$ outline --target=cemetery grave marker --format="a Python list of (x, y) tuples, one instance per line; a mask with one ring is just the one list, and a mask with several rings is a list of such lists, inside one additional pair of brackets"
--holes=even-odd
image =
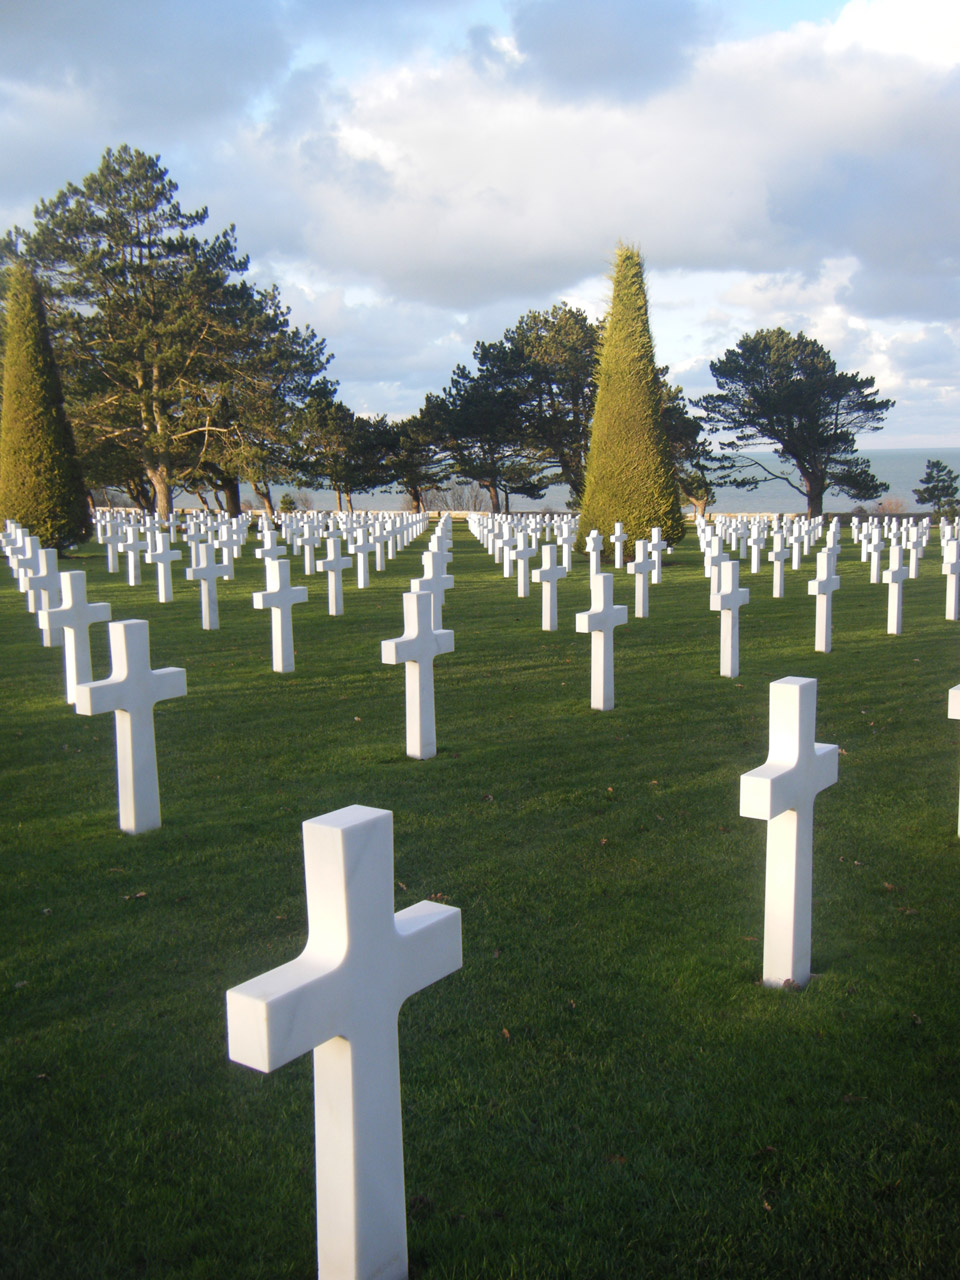
[(226, 992), (228, 1055), (235, 1062), (268, 1073), (312, 1050), (314, 1061), (316, 1184), (318, 1274), (321, 1280), (404, 1280), (408, 1273), (398, 1038), (398, 1010), (408, 997), (462, 967), (460, 910), (425, 900), (394, 913), (392, 813), (355, 804), (303, 823), (308, 931), (307, 946), (298, 958)]
[(813, 806), (816, 794), (838, 781), (838, 746), (815, 742), (817, 681), (813, 679), (789, 677), (770, 683), (768, 758), (765, 764), (741, 776), (740, 815), (767, 821), (763, 965), (763, 985), (776, 987), (788, 982), (801, 987), (809, 982), (811, 947)]
[(108, 623), (112, 673), (104, 680), (76, 685), (76, 713), (88, 716), (112, 711), (115, 715), (119, 816), (121, 829), (134, 835), (161, 826), (153, 708), (158, 701), (186, 695), (186, 671), (181, 668), (150, 669), (149, 624), (141, 619)]

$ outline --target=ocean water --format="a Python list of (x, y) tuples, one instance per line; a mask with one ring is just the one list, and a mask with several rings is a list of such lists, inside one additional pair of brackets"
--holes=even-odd
[[(931, 449), (873, 449), (863, 455), (869, 458), (874, 475), (891, 486), (880, 502), (902, 503), (904, 512), (921, 510), (911, 490), (920, 485), (928, 459), (936, 458), (960, 475), (960, 448), (935, 447)], [(763, 483), (753, 492), (732, 488), (717, 488), (715, 501), (707, 511), (716, 513), (751, 513), (755, 512), (804, 513), (807, 507), (802, 496), (783, 482), (770, 480)], [(542, 500), (515, 499), (511, 509), (517, 511), (566, 511), (570, 491), (563, 484), (549, 487)], [(405, 495), (386, 491), (354, 495), (353, 503), (356, 510), (401, 510), (406, 504)], [(270, 488), (274, 503), (278, 507), (281, 496), (288, 491), (296, 498), (299, 493), (307, 492), (316, 510), (333, 510), (336, 506), (335, 494), (328, 491), (304, 491), (278, 486)], [(877, 503), (861, 504), (845, 497), (827, 492), (823, 509), (831, 514), (849, 512), (859, 505), (865, 505), (871, 511)], [(773, 469), (779, 463), (772, 453), (744, 454), (743, 457), (756, 456)], [(241, 495), (260, 505), (249, 488), (242, 484)], [(197, 505), (181, 496), (177, 501), (178, 506)]]
[[(960, 448), (947, 449), (936, 447), (932, 449), (874, 449), (863, 452), (877, 478), (889, 484), (889, 490), (878, 502), (887, 504), (902, 503), (906, 513), (922, 510), (912, 490), (920, 485), (928, 459), (936, 458), (960, 476)], [(708, 510), (720, 513), (753, 512), (805, 513), (807, 507), (803, 496), (781, 481), (766, 481), (752, 492), (731, 488), (718, 488), (715, 501)], [(877, 502), (862, 503), (828, 491), (824, 499), (824, 510), (831, 513), (849, 512), (861, 504), (871, 511)], [(779, 465), (774, 454), (749, 455), (744, 452), (743, 457), (756, 456), (773, 469)]]

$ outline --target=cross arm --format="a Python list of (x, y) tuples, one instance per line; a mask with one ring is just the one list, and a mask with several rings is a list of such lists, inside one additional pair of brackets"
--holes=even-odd
[(396, 967), (398, 1004), (420, 989), (437, 981), (462, 967), (461, 914), (460, 909), (425, 900), (396, 913), (394, 919), (400, 947), (404, 957), (403, 964)]
[(228, 1053), (231, 1060), (263, 1072), (269, 1073), (309, 1051), (333, 1036), (340, 1034), (346, 1022), (347, 1012), (340, 997), (343, 985), (337, 978), (338, 967), (305, 952), (294, 960), (229, 990), (226, 994)]

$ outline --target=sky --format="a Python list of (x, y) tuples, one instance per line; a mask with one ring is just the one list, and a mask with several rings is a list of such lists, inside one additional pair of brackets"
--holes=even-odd
[(819, 339), (843, 369), (874, 377), (880, 394), (898, 402), (868, 447), (945, 449), (960, 444), (960, 6), (953, 0), (349, 0), (154, 0), (140, 7), (125, 0), (0, 0), (0, 229), (31, 225), (34, 206), (97, 168), (104, 149), (126, 144), (162, 158), (185, 209), (208, 208), (207, 235), (233, 224), (258, 285), (278, 284), (297, 324), (310, 323), (326, 340), (343, 401), (360, 414), (412, 415), (481, 341), (493, 341), (527, 312), (565, 300), (599, 319), (608, 304), (610, 267), (618, 241), (637, 246), (645, 257), (655, 355), (691, 398), (715, 389), (708, 367), (744, 334), (778, 325)]

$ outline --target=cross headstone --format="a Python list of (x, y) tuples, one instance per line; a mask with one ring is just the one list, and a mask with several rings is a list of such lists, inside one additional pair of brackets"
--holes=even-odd
[(299, 957), (226, 993), (228, 1052), (231, 1060), (267, 1073), (312, 1050), (314, 1061), (318, 1276), (323, 1280), (404, 1280), (408, 1273), (398, 1038), (398, 1011), (407, 997), (462, 967), (460, 910), (425, 900), (394, 914), (392, 813), (355, 804), (303, 823), (308, 933), (307, 944)]
[(329, 536), (327, 540), (327, 557), (318, 563), (318, 570), (327, 574), (328, 601), (328, 612), (330, 616), (342, 616), (343, 609), (342, 573), (352, 565), (352, 557), (340, 554), (340, 536)]
[(829, 548), (821, 551), (817, 554), (817, 577), (807, 584), (808, 594), (816, 595), (815, 651), (829, 653), (832, 647), (832, 595), (840, 586), (840, 579), (834, 570), (833, 554)]
[(153, 708), (158, 701), (186, 695), (186, 671), (180, 668), (150, 669), (149, 624), (141, 619), (108, 623), (112, 672), (105, 680), (76, 685), (76, 713), (90, 715), (114, 711), (115, 717), (120, 829), (135, 834), (161, 826)]
[(601, 556), (604, 544), (603, 536), (594, 528), (585, 540), (585, 550), (588, 556), (589, 574), (591, 579), (601, 573)]
[(943, 552), (942, 573), (947, 577), (945, 618), (949, 621), (960, 621), (960, 540), (950, 540), (943, 545)]
[(366, 589), (369, 584), (369, 555), (376, 551), (376, 544), (370, 536), (369, 530), (366, 525), (361, 525), (353, 542), (348, 544), (350, 552), (356, 557), (357, 577), (357, 589)]
[(427, 593), (431, 595), (432, 603), (432, 624), (435, 631), (442, 630), (442, 614), (446, 591), (454, 587), (454, 577), (444, 572), (445, 552), (438, 549), (425, 552), (421, 556), (424, 572), (422, 579), (411, 581), (411, 590), (415, 593)]
[(773, 598), (784, 598), (785, 569), (784, 565), (786, 560), (790, 555), (790, 551), (786, 544), (786, 538), (782, 531), (778, 530), (773, 533), (772, 549), (767, 558), (773, 565)]
[(189, 566), (185, 571), (186, 580), (199, 581), (201, 588), (201, 625), (204, 630), (219, 630), (219, 617), (217, 587), (217, 578), (228, 576), (228, 567), (217, 561), (215, 548), (212, 541), (206, 541), (197, 546), (197, 564)]
[(541, 566), (533, 569), (531, 575), (534, 583), (541, 585), (541, 626), (543, 631), (557, 631), (557, 612), (558, 582), (567, 575), (567, 569), (557, 561), (558, 546), (554, 543), (544, 543), (541, 550)]
[(171, 562), (182, 560), (182, 550), (171, 549), (169, 535), (157, 532), (153, 536), (151, 549), (145, 554), (145, 562), (149, 565), (157, 565), (158, 603), (169, 603), (172, 599), (172, 583)]
[(651, 577), (651, 585), (660, 585), (662, 581), (663, 552), (671, 553), (672, 549), (667, 541), (661, 537), (661, 527), (655, 526), (651, 530), (651, 535), (648, 541), (648, 549), (654, 561), (654, 566)]
[(526, 531), (520, 530), (517, 536), (517, 544), (513, 554), (517, 569), (518, 598), (529, 598), (529, 592), (531, 561), (537, 554), (537, 548), (536, 541), (528, 538)]
[(739, 673), (739, 609), (749, 602), (749, 589), (739, 587), (739, 561), (725, 561), (720, 566), (720, 577), (719, 590), (710, 595), (710, 609), (721, 613), (721, 646), (720, 675), (726, 677), (736, 677)]
[(28, 574), (26, 594), (28, 610), (37, 615), (44, 647), (57, 647), (63, 644), (63, 634), (58, 625), (46, 626), (40, 619), (41, 612), (45, 617), (60, 603), (61, 575), (58, 565), (58, 551), (54, 548), (40, 548), (37, 557), (37, 568)]
[(817, 681), (813, 679), (789, 677), (770, 683), (769, 755), (765, 764), (741, 776), (740, 815), (767, 821), (763, 971), (764, 986), (781, 986), (786, 982), (805, 987), (810, 977), (812, 892), (812, 851), (813, 807), (816, 794), (835, 783), (838, 776), (838, 746), (815, 742)]
[(135, 522), (126, 527), (124, 540), (119, 549), (126, 554), (128, 567), (128, 585), (135, 586), (141, 583), (140, 552), (148, 550), (148, 544), (145, 538), (140, 537), (140, 528)]
[(613, 574), (599, 573), (591, 577), (591, 609), (575, 615), (576, 632), (591, 635), (591, 708), (601, 710), (611, 710), (614, 706), (613, 633), (615, 627), (627, 623), (627, 607), (613, 604)]
[(902, 606), (903, 582), (908, 576), (909, 570), (904, 561), (903, 549), (899, 544), (891, 543), (888, 569), (883, 571), (882, 580), (888, 587), (887, 634), (901, 635), (902, 627)]
[(110, 603), (88, 603), (86, 597), (86, 575), (84, 571), (69, 571), (60, 574), (61, 605), (42, 612), (38, 620), (41, 626), (61, 628), (63, 635), (66, 702), (75, 704), (77, 684), (91, 682), (92, 674), (89, 635), (89, 627), (95, 623), (109, 620), (111, 616)]
[(656, 563), (654, 558), (648, 555), (648, 540), (636, 540), (635, 545), (635, 559), (627, 567), (627, 572), (635, 576), (635, 618), (644, 618), (648, 617), (648, 575), (655, 571)]
[(432, 624), (432, 607), (430, 595), (410, 592), (403, 595), (404, 632), (400, 637), (381, 642), (381, 659), (384, 664), (395, 665), (402, 662), (405, 666), (406, 720), (406, 753), (415, 759), (427, 759), (436, 756), (436, 736), (433, 661), (436, 656), (454, 651), (454, 633), (450, 630), (435, 630)]
[(614, 550), (614, 569), (622, 569), (624, 558), (624, 545), (629, 536), (625, 533), (622, 522), (616, 522), (613, 534), (609, 536), (609, 541), (613, 544)]
[[(948, 718), (955, 720), (960, 720), (960, 683), (948, 690)], [(958, 808), (958, 836), (960, 836), (960, 808)]]
[(306, 586), (292, 587), (290, 583), (290, 561), (286, 559), (269, 559), (265, 562), (267, 582), (266, 591), (253, 593), (253, 607), (260, 610), (269, 608), (271, 612), (272, 646), (272, 665), (275, 672), (292, 672), (295, 668), (292, 620), (292, 607), (297, 603), (304, 603), (308, 597)]

